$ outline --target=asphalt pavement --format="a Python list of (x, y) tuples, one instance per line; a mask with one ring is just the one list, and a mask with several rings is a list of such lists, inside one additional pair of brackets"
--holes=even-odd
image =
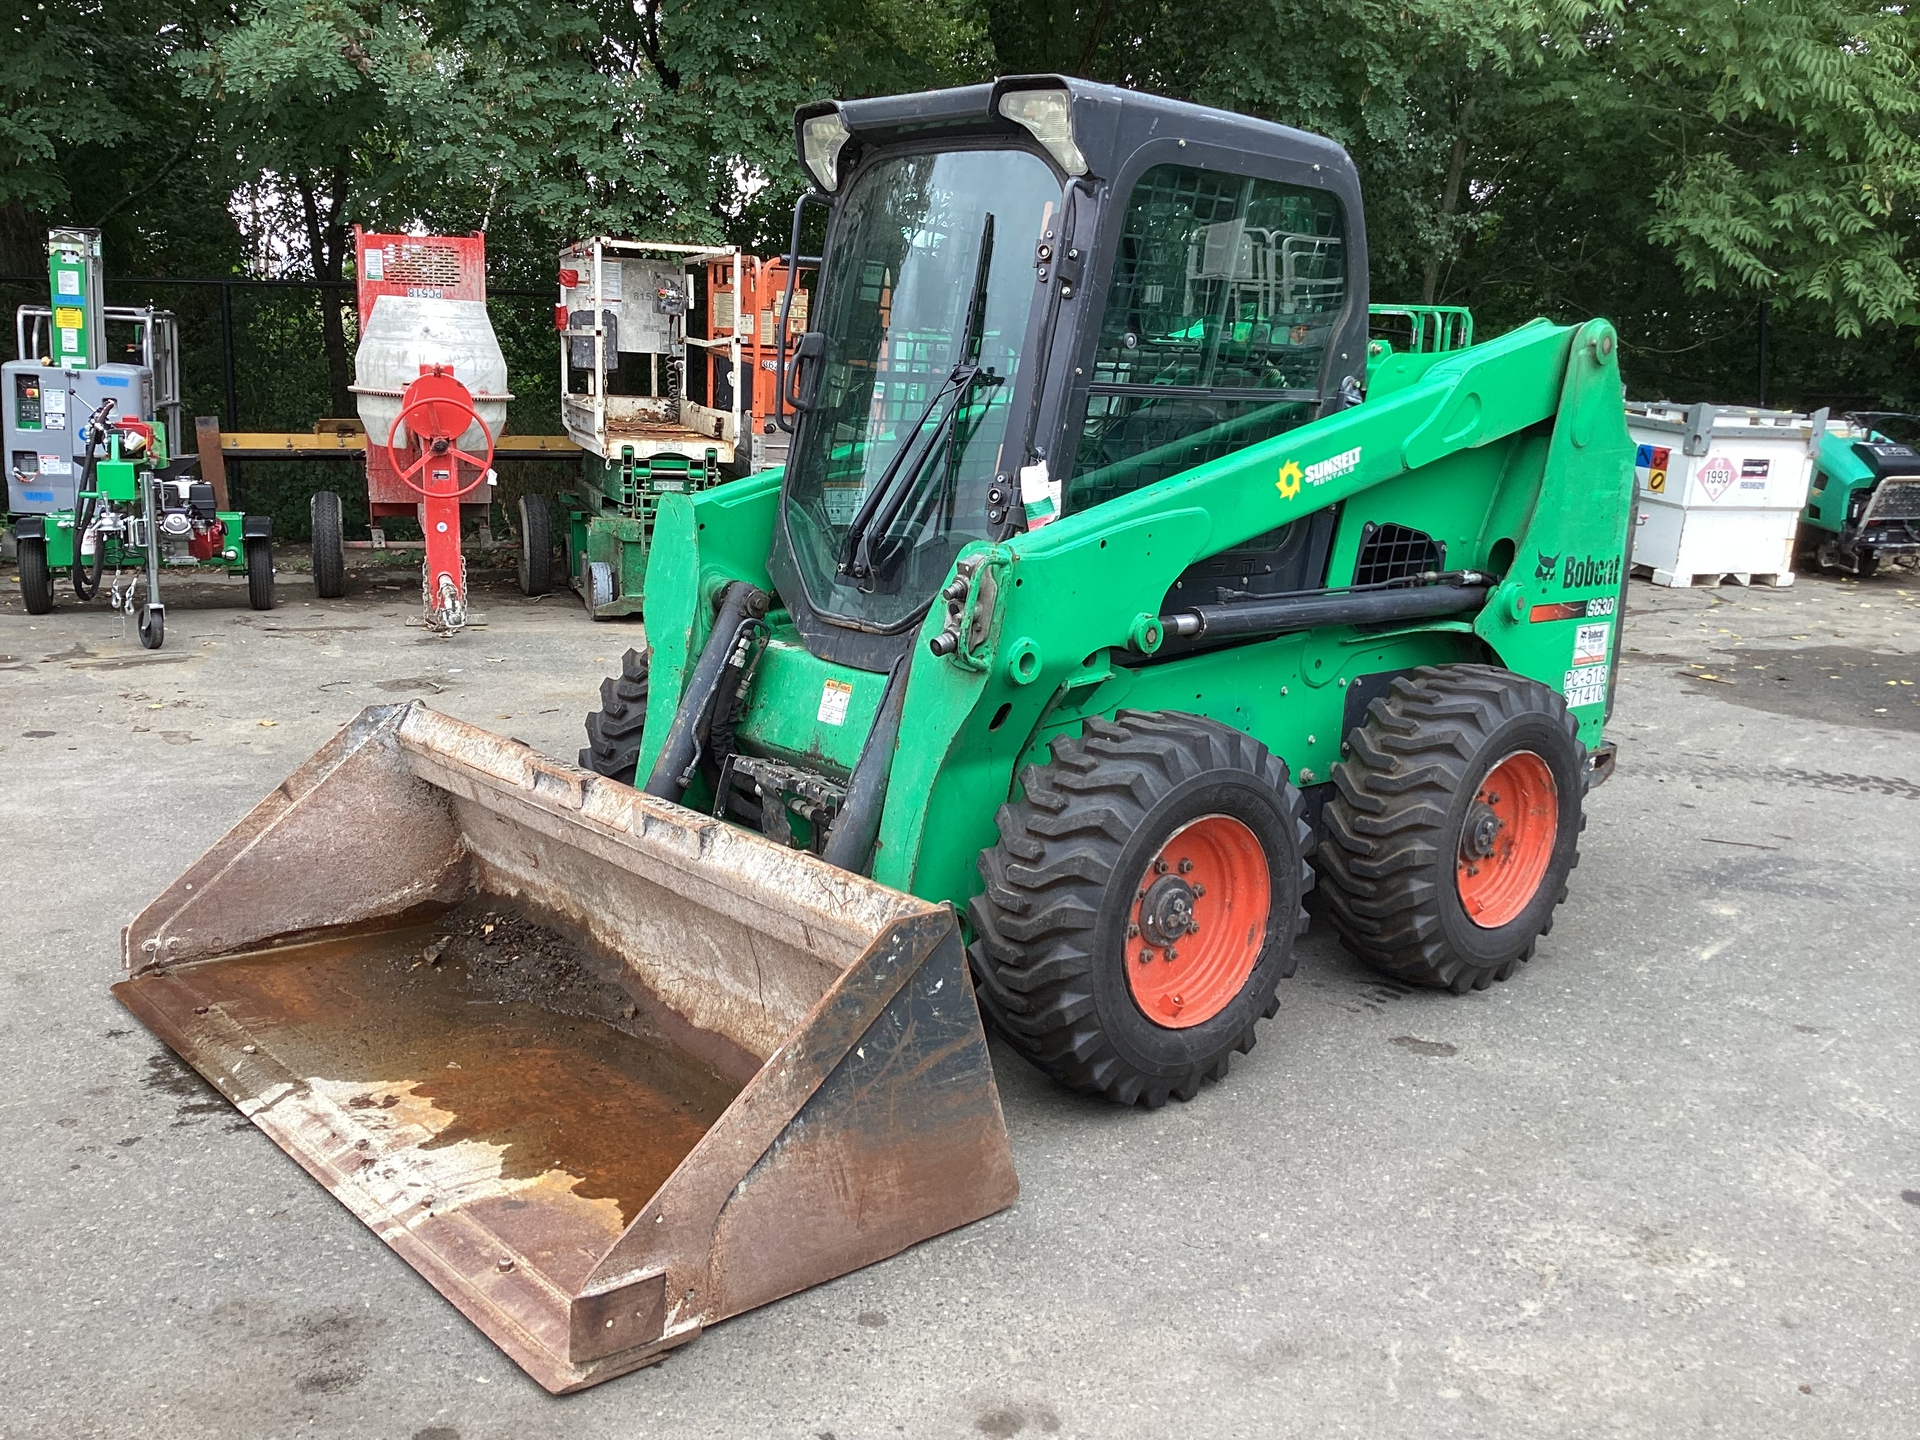
[(478, 587), (485, 625), (443, 640), (418, 627), (418, 586), (405, 572), (367, 572), (339, 602), (284, 574), (280, 609), (253, 613), (239, 584), (176, 586), (158, 654), (98, 602), (27, 617), (11, 569), (0, 571), (0, 909), (8, 942), (0, 952), (0, 1175), (7, 1239), (0, 1303), (9, 1342), (0, 1437), (469, 1440), (806, 1437), (1172, 1437), (1913, 1436), (1920, 1415), (1920, 582), (1896, 571), (1863, 583), (1805, 576), (1789, 590), (1632, 590), (1615, 721), (1619, 774), (1595, 794), (1571, 896), (1535, 961), (1510, 982), (1464, 997), (1415, 991), (1370, 974), (1316, 926), (1256, 1049), (1192, 1103), (1126, 1113), (1061, 1092), (1003, 1049), (995, 1059), (1023, 1193), (1011, 1211), (713, 1329), (657, 1366), (562, 1400), (546, 1394), (113, 1000), (122, 925), (361, 706), (411, 697), (572, 759), (600, 678), (642, 634), (637, 624), (592, 624), (568, 596), (526, 601), (497, 573)]

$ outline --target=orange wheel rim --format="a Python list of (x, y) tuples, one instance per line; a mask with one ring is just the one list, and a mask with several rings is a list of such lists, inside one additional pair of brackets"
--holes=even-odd
[(1523, 750), (1508, 756), (1487, 775), (1478, 789), (1463, 828), (1457, 860), (1457, 889), (1467, 917), (1479, 927), (1493, 929), (1510, 923), (1522, 913), (1538, 891), (1552, 856), (1558, 828), (1558, 792), (1550, 769), (1538, 755)]
[(1231, 816), (1210, 814), (1178, 829), (1141, 873), (1130, 909), (1124, 964), (1131, 995), (1144, 1014), (1156, 1024), (1177, 1030), (1199, 1025), (1221, 1013), (1242, 990), (1264, 946), (1271, 903), (1271, 879), (1265, 851), (1250, 827)]

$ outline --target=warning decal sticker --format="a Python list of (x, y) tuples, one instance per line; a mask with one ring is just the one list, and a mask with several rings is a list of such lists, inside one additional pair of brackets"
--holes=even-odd
[(1580, 625), (1576, 631), (1571, 664), (1578, 667), (1604, 662), (1608, 656), (1611, 625), (1610, 620)]
[(1670, 448), (1643, 444), (1637, 447), (1635, 467), (1637, 482), (1643, 490), (1653, 493), (1664, 493), (1670, 456)]
[(819, 723), (835, 726), (844, 725), (853, 688), (851, 683), (829, 679), (824, 684), (816, 718)]
[(1732, 460), (1722, 455), (1713, 455), (1703, 461), (1695, 472), (1698, 482), (1711, 501), (1718, 501), (1735, 482), (1737, 477), (1736, 468)]

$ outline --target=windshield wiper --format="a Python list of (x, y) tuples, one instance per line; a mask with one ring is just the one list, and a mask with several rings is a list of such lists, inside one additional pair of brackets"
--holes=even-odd
[[(872, 552), (874, 537), (887, 534), (928, 462), (940, 449), (973, 387), (999, 385), (1003, 378), (978, 364), (983, 337), (985, 300), (992, 257), (995, 217), (986, 213), (958, 359), (905, 435), (899, 449), (865, 497), (852, 519), (841, 546), (838, 573), (870, 590), (877, 567)], [(923, 444), (917, 443), (936, 414), (938, 418)]]

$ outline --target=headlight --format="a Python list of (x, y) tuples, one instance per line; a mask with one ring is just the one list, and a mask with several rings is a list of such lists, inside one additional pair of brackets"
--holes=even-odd
[(1071, 121), (1071, 97), (1067, 91), (1059, 89), (1013, 90), (1001, 96), (997, 106), (1001, 115), (1027, 129), (1070, 176), (1084, 176), (1088, 169), (1084, 156), (1073, 139)]
[(851, 134), (837, 112), (810, 117), (802, 123), (802, 147), (805, 166), (814, 182), (821, 190), (830, 193), (837, 188), (837, 163), (839, 155)]

